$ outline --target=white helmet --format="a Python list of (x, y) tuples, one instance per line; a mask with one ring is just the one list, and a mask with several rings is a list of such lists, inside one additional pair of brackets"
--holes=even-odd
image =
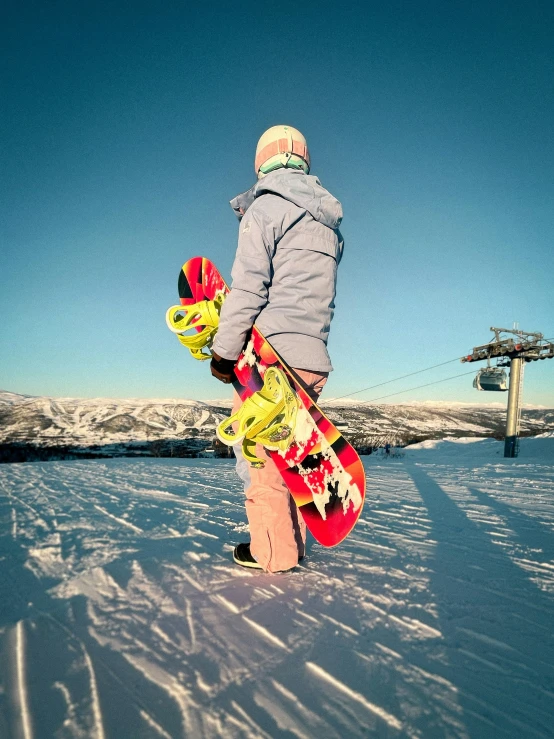
[(262, 177), (274, 170), (287, 167), (297, 169), (301, 169), (308, 175), (310, 168), (310, 157), (305, 137), (296, 129), (290, 126), (279, 125), (269, 128), (261, 137), (257, 145), (255, 160), (255, 170), (258, 177)]

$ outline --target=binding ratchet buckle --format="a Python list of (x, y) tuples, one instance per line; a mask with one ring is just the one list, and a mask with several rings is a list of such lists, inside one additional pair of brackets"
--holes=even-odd
[(263, 387), (247, 399), (236, 413), (217, 426), (217, 436), (224, 444), (233, 445), (242, 442), (242, 455), (255, 468), (262, 468), (266, 462), (255, 455), (255, 446), (258, 442), (267, 449), (286, 452), (293, 440), (298, 408), (298, 400), (283, 371), (274, 367), (270, 367), (265, 371)]
[[(179, 305), (170, 307), (166, 313), (166, 322), (170, 330), (177, 335), (178, 340), (189, 349), (195, 359), (202, 361), (213, 358), (210, 349), (218, 328), (221, 309), (225, 295), (221, 294), (211, 301), (205, 300), (187, 306)], [(209, 353), (203, 353), (204, 347), (208, 349)]]

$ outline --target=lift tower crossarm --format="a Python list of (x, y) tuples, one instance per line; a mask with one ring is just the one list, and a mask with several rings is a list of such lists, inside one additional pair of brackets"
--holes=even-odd
[[(471, 354), (461, 358), (460, 362), (468, 362), (481, 361), (493, 358), (506, 356), (510, 359), (521, 358), (528, 362), (540, 359), (554, 358), (554, 343), (544, 340), (543, 333), (533, 332), (527, 332), (514, 329), (507, 329), (491, 327), (495, 337), (492, 341), (486, 344), (474, 347)], [(501, 336), (501, 334), (511, 334), (517, 337), (517, 340), (509, 336)]]

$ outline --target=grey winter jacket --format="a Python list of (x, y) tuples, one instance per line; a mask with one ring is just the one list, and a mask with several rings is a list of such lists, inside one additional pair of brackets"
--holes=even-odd
[(228, 359), (236, 359), (243, 348), (248, 332), (254, 323), (288, 364), (295, 368), (324, 372), (332, 371), (332, 367), (326, 345), (334, 309), (337, 269), (343, 250), (343, 241), (338, 228), (342, 218), (342, 205), (322, 186), (317, 178), (298, 170), (279, 169), (260, 179), (252, 189), (234, 199), (231, 204), (240, 220), (238, 246), (232, 272), (232, 288), (223, 305), (219, 328), (213, 347), (216, 353)]

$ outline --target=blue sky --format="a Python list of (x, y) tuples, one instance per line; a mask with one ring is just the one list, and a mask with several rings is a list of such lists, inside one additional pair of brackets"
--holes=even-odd
[[(23, 2), (9, 12), (0, 37), (3, 69), (1, 204), (0, 388), (21, 393), (74, 396), (219, 398), (227, 390), (210, 377), (207, 364), (194, 362), (164, 325), (165, 308), (177, 301), (176, 284), (180, 264), (196, 254), (208, 255), (228, 278), (237, 240), (237, 223), (227, 201), (254, 183), (253, 158), (257, 138), (270, 125), (289, 122), (306, 134), (312, 155), (312, 171), (343, 204), (346, 251), (339, 273), (337, 308), (329, 345), (335, 369), (325, 395), (340, 396), (463, 355), (490, 338), (489, 326), (512, 326), (554, 337), (554, 301), (552, 297), (554, 212), (553, 63), (554, 5), (549, 2), (355, 3), (243, 4)], [(473, 390), (468, 376), (389, 399), (491, 402), (506, 397)], [(554, 407), (554, 360), (528, 365), (524, 401)], [(469, 371), (468, 365), (454, 364), (355, 397), (364, 400)]]

